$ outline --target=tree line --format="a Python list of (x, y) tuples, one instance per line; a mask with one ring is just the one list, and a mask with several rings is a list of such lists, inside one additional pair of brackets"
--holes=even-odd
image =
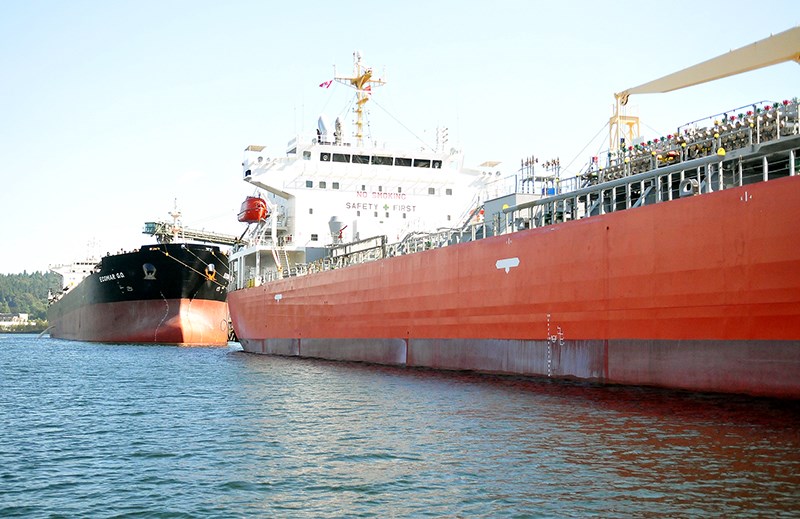
[(30, 320), (46, 320), (48, 293), (56, 294), (61, 288), (61, 276), (52, 272), (43, 273), (39, 272), (30, 273), (24, 272), (20, 274), (0, 274), (0, 313), (27, 313)]

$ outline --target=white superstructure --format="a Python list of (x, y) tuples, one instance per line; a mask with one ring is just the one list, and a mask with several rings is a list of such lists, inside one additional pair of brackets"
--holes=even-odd
[(369, 140), (363, 134), (363, 106), (368, 101), (372, 86), (384, 84), (382, 80), (372, 78), (372, 70), (362, 65), (360, 56), (356, 52), (354, 76), (335, 79), (354, 87), (356, 92), (355, 129), (352, 135), (345, 135), (339, 119), (332, 125), (320, 116), (316, 134), (298, 136), (290, 141), (284, 153), (278, 156), (266, 146), (248, 146), (244, 152), (243, 179), (258, 188), (258, 195), (267, 201), (271, 213), (266, 221), (252, 225), (246, 241), (232, 252), (231, 261), (238, 289), (291, 271), (297, 265), (305, 265), (326, 256), (332, 245), (355, 242), (377, 236), (385, 236), (388, 242), (398, 242), (414, 231), (460, 228), (477, 216), (477, 211), (488, 195), (487, 187), (498, 179), (495, 169), (465, 169), (463, 153), (447, 144), (446, 130), (437, 130), (436, 149), (419, 145), (396, 146)]
[(62, 297), (68, 292), (81, 283), (85, 278), (94, 273), (99, 271), (100, 259), (89, 258), (81, 261), (76, 261), (70, 264), (65, 264), (50, 266), (49, 270), (62, 276), (61, 290), (57, 293), (48, 295), (48, 300), (52, 302)]

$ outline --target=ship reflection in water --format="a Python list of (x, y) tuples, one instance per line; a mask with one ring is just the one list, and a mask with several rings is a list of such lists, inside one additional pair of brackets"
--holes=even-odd
[[(282, 368), (297, 363), (307, 375), (301, 397), (286, 405), (292, 417), (316, 415), (315, 426), (297, 429), (293, 440), (311, 451), (305, 462), (316, 465), (321, 457), (330, 488), (394, 489), (411, 493), (409, 503), (395, 503), (405, 514), (431, 510), (435, 515), (482, 516), (527, 513), (558, 517), (589, 515), (605, 517), (653, 516), (722, 516), (797, 510), (800, 503), (800, 406), (797, 402), (570, 382), (390, 368), (281, 358), (264, 364)], [(344, 429), (332, 436), (323, 424), (336, 423)]]
[(798, 402), (535, 379), (527, 379), (245, 354), (235, 347), (182, 349), (163, 346), (111, 345), (0, 334), (0, 431), (0, 516), (158, 516), (178, 511), (192, 517), (333, 517), (380, 516), (489, 517), (512, 516), (687, 517), (774, 516), (796, 514), (800, 504), (800, 406)]

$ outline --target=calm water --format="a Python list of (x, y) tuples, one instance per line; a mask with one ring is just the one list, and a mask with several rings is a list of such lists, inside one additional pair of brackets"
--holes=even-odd
[(800, 405), (766, 400), (514, 379), (243, 354), (237, 347), (185, 349), (163, 346), (89, 344), (15, 335), (0, 335), (0, 517), (573, 517), (800, 516)]

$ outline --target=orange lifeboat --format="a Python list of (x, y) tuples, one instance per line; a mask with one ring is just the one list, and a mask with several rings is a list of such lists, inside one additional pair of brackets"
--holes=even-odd
[(269, 213), (266, 202), (263, 198), (248, 196), (241, 206), (237, 221), (247, 223), (256, 223), (265, 220)]

